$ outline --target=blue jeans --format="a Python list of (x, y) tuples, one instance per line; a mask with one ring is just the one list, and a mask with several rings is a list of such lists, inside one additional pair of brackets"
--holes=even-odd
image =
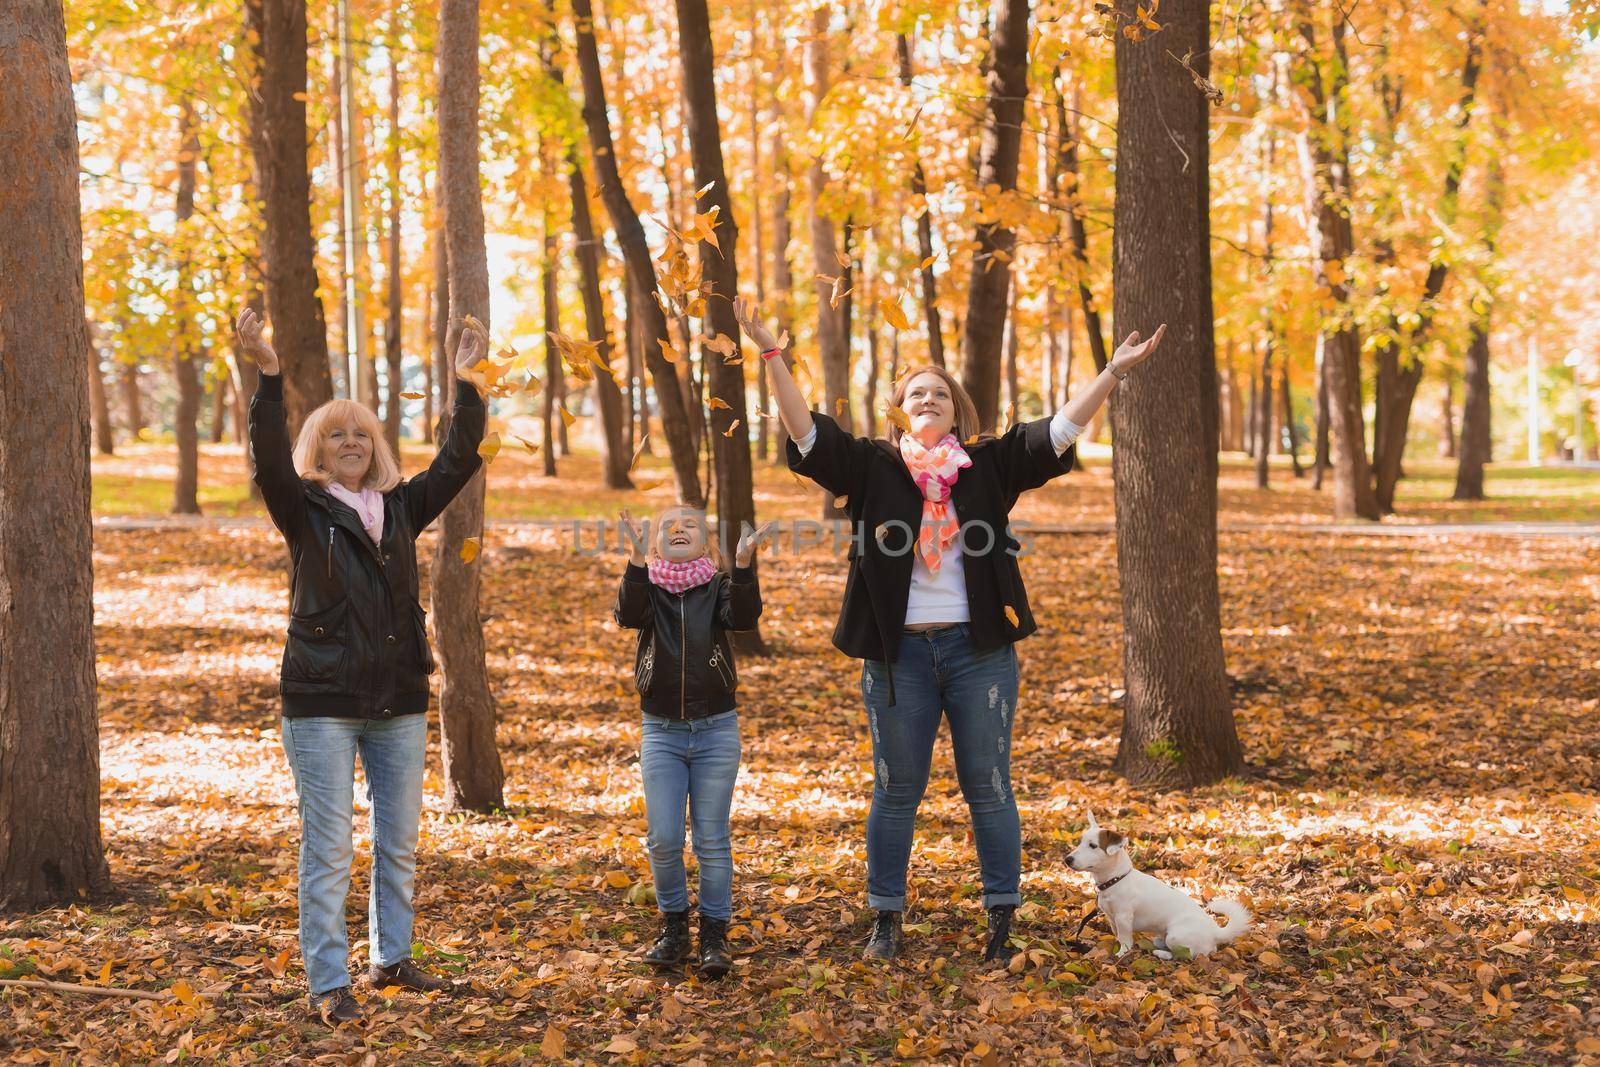
[(648, 849), (658, 905), (662, 912), (680, 912), (690, 909), (684, 860), (686, 805), (692, 826), (692, 845), (699, 867), (699, 911), (709, 918), (724, 920), (731, 918), (733, 869), (729, 817), (740, 757), (740, 733), (736, 711), (729, 711), (698, 720), (674, 721), (647, 714), (643, 716), (640, 761), (647, 812)]
[(282, 740), (296, 782), (301, 828), (298, 891), (300, 945), (311, 992), (318, 994), (350, 985), (345, 910), (353, 855), (352, 840), (354, 764), (358, 751), (367, 780), (372, 822), (373, 864), (369, 902), (370, 962), (389, 967), (411, 956), (415, 854), (419, 828), (427, 723), (423, 713), (383, 721), (332, 717), (282, 718)]
[(917, 810), (929, 780), (932, 754), (942, 716), (949, 719), (958, 781), (969, 808), (981, 872), (984, 907), (1019, 904), (1021, 853), (1019, 816), (1010, 781), (1010, 744), (1018, 692), (1018, 661), (1014, 645), (984, 652), (973, 647), (967, 623), (904, 633), (893, 669), (896, 703), (890, 707), (887, 675), (883, 661), (864, 660), (861, 687), (868, 714), (875, 773), (873, 799), (867, 823), (868, 903), (873, 909), (902, 911)]

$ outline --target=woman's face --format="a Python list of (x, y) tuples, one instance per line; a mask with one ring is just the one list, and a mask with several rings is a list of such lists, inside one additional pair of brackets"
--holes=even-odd
[(366, 431), (353, 423), (331, 426), (323, 438), (319, 463), (322, 468), (330, 472), (335, 480), (347, 488), (355, 488), (362, 484), (370, 468), (374, 444)]
[(676, 508), (663, 512), (658, 522), (658, 550), (663, 559), (672, 562), (683, 562), (694, 559), (706, 554), (707, 540), (707, 531), (703, 512), (689, 508)]
[(907, 383), (902, 408), (910, 419), (912, 433), (925, 444), (931, 446), (952, 430), (955, 424), (955, 402), (950, 388), (943, 378), (933, 372), (923, 372)]

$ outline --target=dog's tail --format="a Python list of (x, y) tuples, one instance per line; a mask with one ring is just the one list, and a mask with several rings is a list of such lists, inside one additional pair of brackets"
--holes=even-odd
[(1218, 945), (1228, 943), (1236, 939), (1251, 927), (1251, 918), (1245, 907), (1237, 901), (1230, 898), (1217, 898), (1208, 905), (1209, 910), (1223, 916), (1228, 920), (1225, 927), (1219, 927), (1221, 931), (1218, 940)]

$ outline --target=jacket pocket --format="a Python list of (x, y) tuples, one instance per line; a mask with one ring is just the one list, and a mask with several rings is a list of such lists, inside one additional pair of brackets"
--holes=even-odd
[(428, 638), (426, 623), (426, 611), (420, 607), (420, 603), (413, 602), (414, 611), (415, 635), (423, 675), (431, 675), (436, 669), (435, 661)]
[(734, 692), (738, 686), (730, 653), (722, 647), (720, 642), (713, 639), (709, 663), (714, 670), (723, 687), (724, 691), (730, 693)]
[(640, 695), (648, 695), (653, 678), (656, 652), (656, 636), (653, 629), (642, 635), (636, 657), (635, 673), (636, 687)]
[(347, 626), (350, 599), (344, 598), (335, 604), (311, 614), (290, 614), (282, 673), (284, 679), (301, 682), (330, 683), (341, 680), (349, 656)]

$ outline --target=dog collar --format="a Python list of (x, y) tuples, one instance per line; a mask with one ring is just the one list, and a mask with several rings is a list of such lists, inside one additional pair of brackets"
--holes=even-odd
[(1104, 883), (1096, 883), (1097, 892), (1105, 892), (1122, 880), (1131, 872), (1126, 872), (1115, 877)]

